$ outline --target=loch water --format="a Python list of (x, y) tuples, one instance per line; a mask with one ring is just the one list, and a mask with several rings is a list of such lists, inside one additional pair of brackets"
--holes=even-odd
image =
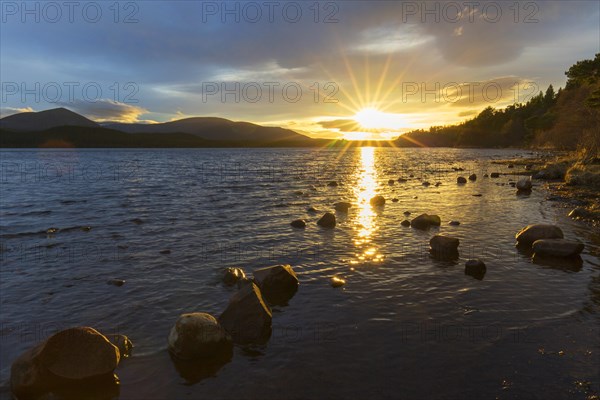
[[(511, 184), (519, 175), (484, 178), (484, 174), (515, 172), (494, 160), (532, 156), (528, 151), (487, 149), (404, 149), (364, 147), (343, 149), (103, 149), (5, 150), (0, 152), (0, 262), (0, 394), (10, 399), (10, 366), (18, 355), (60, 329), (87, 324), (106, 334), (126, 334), (135, 345), (132, 356), (118, 365), (119, 399), (330, 399), (587, 398), (600, 392), (600, 288), (600, 232), (567, 217), (568, 209), (553, 200), (538, 181), (529, 196), (517, 196)], [(168, 357), (167, 334), (180, 313), (199, 311), (220, 315), (234, 291), (219, 280), (224, 267), (240, 266), (249, 274), (255, 268), (283, 263), (292, 265), (300, 280), (299, 290), (286, 306), (273, 307), (273, 333), (267, 345), (235, 349), (232, 358), (214, 367), (182, 370)], [(515, 233), (532, 222), (560, 225), (566, 237), (585, 243), (581, 264), (534, 264), (530, 254), (515, 249)], [(460, 238), (459, 260), (437, 260), (429, 254), (429, 239), (437, 232)], [(442, 226), (423, 231), (401, 226), (407, 210), (412, 218), (422, 213), (439, 214)], [(333, 229), (320, 228), (315, 222), (339, 200), (353, 203), (347, 214), (336, 212), (337, 226)], [(472, 257), (484, 260), (488, 270), (481, 280), (464, 274), (464, 262)], [(387, 199), (384, 207), (371, 207), (368, 200), (379, 193)], [(458, 186), (455, 178), (475, 173), (478, 180)], [(329, 279), (335, 275), (347, 279), (344, 287), (332, 288)], [(300, 217), (308, 222), (305, 229), (293, 229), (289, 222)], [(110, 279), (125, 279), (123, 287), (107, 284)]]

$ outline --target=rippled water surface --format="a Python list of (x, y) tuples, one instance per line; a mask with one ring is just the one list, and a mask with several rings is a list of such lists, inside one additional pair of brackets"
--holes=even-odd
[[(225, 399), (286, 398), (585, 398), (599, 393), (599, 352), (600, 268), (598, 231), (564, 217), (567, 210), (550, 201), (541, 185), (529, 196), (517, 196), (508, 182), (519, 177), (483, 178), (484, 173), (512, 171), (492, 160), (531, 155), (519, 150), (489, 150), (358, 148), (345, 151), (304, 149), (85, 150), (3, 151), (1, 191), (1, 373), (2, 397), (9, 397), (8, 382), (11, 362), (22, 352), (60, 328), (86, 324), (107, 333), (127, 334), (135, 344), (134, 355), (119, 365), (120, 399), (201, 398)], [(227, 266), (240, 266), (247, 270), (281, 263), (290, 263), (299, 275), (300, 289), (287, 306), (273, 309), (273, 335), (265, 347), (235, 350), (233, 358), (219, 368), (179, 371), (166, 351), (166, 338), (179, 313), (203, 310), (219, 316), (234, 290), (220, 284), (220, 271)], [(567, 237), (585, 242), (582, 265), (538, 265), (514, 248), (514, 235), (524, 225), (543, 222), (559, 224)], [(460, 238), (460, 260), (436, 261), (428, 253), (430, 236), (439, 232)], [(424, 212), (440, 215), (443, 225), (426, 232), (400, 226), (406, 210), (413, 217)], [(317, 219), (341, 199), (354, 203), (347, 215), (337, 213), (338, 226), (331, 231), (316, 226)], [(487, 262), (487, 272), (482, 281), (464, 274), (464, 261), (477, 257)], [(371, 208), (368, 200), (379, 193), (388, 200), (383, 208)], [(346, 278), (347, 286), (333, 289), (328, 281), (334, 275)], [(475, 172), (477, 181), (458, 186), (455, 178)], [(305, 230), (293, 229), (288, 223), (300, 217), (308, 222)], [(127, 280), (121, 288), (106, 283), (109, 279)], [(450, 220), (460, 220), (460, 226), (448, 226)], [(48, 228), (60, 228), (56, 234), (46, 234)], [(405, 183), (387, 181), (408, 178)], [(307, 212), (310, 205), (320, 212)]]

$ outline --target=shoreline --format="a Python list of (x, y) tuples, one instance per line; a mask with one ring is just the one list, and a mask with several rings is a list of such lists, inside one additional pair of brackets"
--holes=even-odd
[[(540, 182), (550, 195), (545, 199), (560, 204), (566, 211), (565, 215), (575, 220), (583, 222), (595, 228), (600, 228), (600, 203), (598, 199), (600, 190), (600, 159), (597, 155), (587, 156), (583, 153), (574, 151), (569, 152), (548, 150), (546, 155), (494, 161), (494, 163), (508, 166), (512, 165), (516, 171), (504, 175), (528, 175), (534, 180)], [(535, 151), (543, 151), (540, 149), (531, 149)]]

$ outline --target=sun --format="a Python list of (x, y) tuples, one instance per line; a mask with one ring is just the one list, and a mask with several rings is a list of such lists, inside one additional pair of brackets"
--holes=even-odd
[(361, 127), (372, 129), (380, 127), (380, 120), (383, 113), (374, 108), (365, 108), (356, 113), (354, 117), (354, 120), (359, 123)]
[(380, 111), (375, 108), (364, 108), (356, 113), (353, 118), (362, 128), (369, 129), (390, 129), (395, 130), (405, 128), (407, 127), (407, 122), (404, 116), (401, 114), (388, 113)]

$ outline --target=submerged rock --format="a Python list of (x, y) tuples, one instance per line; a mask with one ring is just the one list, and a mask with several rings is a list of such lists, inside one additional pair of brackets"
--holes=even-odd
[(170, 353), (180, 359), (187, 360), (212, 357), (231, 346), (231, 338), (217, 320), (210, 314), (200, 312), (181, 314), (170, 332), (168, 339), (168, 346)]
[(584, 247), (583, 243), (576, 241), (571, 241), (563, 239), (542, 239), (534, 241), (532, 247), (534, 254), (543, 257), (570, 257), (578, 255), (583, 251)]
[(444, 259), (455, 258), (458, 254), (459, 239), (447, 236), (439, 235), (434, 235), (430, 240), (430, 245), (431, 253), (437, 258)]
[(169, 249), (163, 249), (165, 250), (161, 250), (159, 253), (164, 255), (172, 253), (171, 252), (171, 250)]
[(457, 183), (459, 184), (463, 184), (467, 183), (467, 182), (466, 178), (462, 177), (457, 177)]
[(336, 219), (335, 215), (329, 212), (326, 212), (317, 222), (318, 225), (327, 228), (334, 228), (336, 225)]
[(470, 259), (465, 264), (465, 274), (473, 277), (479, 280), (482, 280), (486, 272), (486, 266), (484, 262), (478, 259)]
[(123, 286), (126, 282), (125, 280), (119, 279), (109, 279), (106, 283), (110, 285), (111, 285), (119, 287)]
[(460, 222), (458, 221), (452, 220), (454, 221), (450, 221), (449, 224), (449, 225), (454, 226), (459, 226), (460, 224)]
[(307, 212), (311, 213), (315, 213), (319, 211), (315, 208), (311, 206), (307, 208)]
[(371, 206), (376, 207), (384, 206), (386, 201), (384, 197), (380, 195), (377, 195), (370, 199), (370, 202)]
[(297, 290), (299, 285), (298, 279), (291, 266), (287, 265), (279, 265), (258, 269), (253, 272), (254, 281), (260, 289), (263, 296), (269, 303), (279, 305), (284, 304), (293, 297)]
[(397, 198), (393, 198), (392, 201), (394, 203), (398, 202), (400, 200)]
[(219, 322), (232, 338), (234, 342), (239, 344), (266, 343), (271, 334), (272, 314), (270, 309), (263, 299), (260, 289), (253, 283), (241, 287), (232, 297), (226, 309), (219, 318)]
[(401, 223), (402, 226), (407, 227), (411, 226), (411, 222), (407, 220), (403, 220)]
[(236, 267), (227, 267), (223, 272), (223, 277), (222, 279), (224, 284), (228, 286), (232, 286), (236, 284), (240, 280), (246, 277), (245, 273), (242, 268)]
[(389, 185), (392, 185), (396, 182), (392, 179), (389, 179), (388, 182)]
[(424, 230), (429, 228), (432, 226), (440, 226), (441, 220), (439, 216), (426, 214), (422, 214), (414, 218), (411, 222), (411, 227), (418, 229), (422, 229)]
[(343, 202), (338, 202), (334, 204), (334, 207), (336, 211), (341, 212), (348, 212), (348, 209), (352, 207), (351, 203), (342, 201)]
[(500, 174), (498, 172), (494, 172), (490, 174), (490, 177), (493, 178), (499, 178)]
[(530, 245), (534, 242), (541, 239), (562, 239), (564, 236), (562, 230), (558, 226), (549, 224), (533, 224), (527, 226), (519, 231), (515, 236), (517, 241), (517, 245), (521, 246), (524, 245)]
[(327, 186), (332, 187), (337, 187), (338, 185), (339, 184), (335, 181), (332, 181), (328, 182)]
[(427, 187), (431, 185), (430, 182), (426, 181), (421, 184), (426, 187)]
[(467, 178), (471, 181), (476, 181), (477, 177), (477, 175), (476, 174), (472, 174)]
[(345, 279), (339, 277), (335, 277), (335, 276), (331, 278), (330, 281), (331, 286), (335, 288), (338, 287), (344, 286), (346, 283)]
[(295, 228), (299, 228), (301, 229), (306, 227), (306, 222), (302, 219), (296, 219), (291, 222), (290, 225)]

